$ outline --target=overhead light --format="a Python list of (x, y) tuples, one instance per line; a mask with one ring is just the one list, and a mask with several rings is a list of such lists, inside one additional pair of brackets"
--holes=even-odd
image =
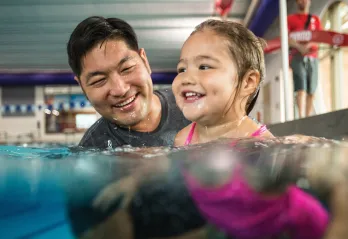
[(348, 29), (348, 21), (346, 21), (342, 26), (341, 28), (345, 30), (346, 29)]
[(58, 116), (59, 116), (59, 112), (57, 110), (53, 110), (52, 113), (53, 115)]
[(327, 30), (331, 28), (331, 23), (328, 19), (328, 21), (326, 21), (325, 28)]
[(49, 114), (51, 114), (51, 110), (47, 109), (46, 110), (45, 108), (44, 113)]
[(341, 3), (340, 10), (340, 17), (343, 17), (348, 14), (348, 5), (344, 3)]

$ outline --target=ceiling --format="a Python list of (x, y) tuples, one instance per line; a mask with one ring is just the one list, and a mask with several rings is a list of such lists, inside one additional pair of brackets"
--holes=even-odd
[[(117, 17), (128, 21), (134, 28), (138, 36), (140, 46), (145, 48), (152, 67), (154, 71), (170, 71), (175, 69), (181, 45), (196, 25), (211, 16), (213, 9), (213, 0), (109, 0), (1, 0), (0, 5), (0, 72), (14, 72), (70, 71), (67, 61), (66, 44), (71, 33), (76, 25), (88, 16), (99, 15), (106, 17)], [(245, 18), (253, 0), (235, 0), (229, 18), (236, 21), (243, 22)]]

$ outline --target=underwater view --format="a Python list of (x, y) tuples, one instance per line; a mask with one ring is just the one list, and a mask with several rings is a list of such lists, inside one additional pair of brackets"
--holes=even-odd
[[(328, 165), (327, 160), (338, 160), (346, 155), (348, 148), (344, 142), (314, 138), (303, 143), (290, 137), (283, 137), (270, 140), (226, 140), (185, 148), (142, 148), (124, 147), (106, 151), (86, 150), (73, 146), (53, 145), (30, 145), (20, 146), (8, 145), (0, 146), (0, 234), (2, 238), (122, 238), (115, 235), (122, 235), (126, 238), (127, 233), (133, 233), (136, 238), (147, 238), (166, 237), (189, 233), (210, 224), (212, 228), (205, 238), (235, 238), (229, 232), (237, 232), (246, 238), (253, 235), (246, 235), (245, 224), (252, 223), (257, 230), (261, 225), (265, 230), (265, 216), (258, 213), (259, 209), (248, 202), (253, 200), (243, 187), (250, 188), (258, 192), (278, 198), (286, 194), (289, 187), (296, 185), (307, 194), (312, 196), (326, 212), (325, 184), (312, 186), (307, 176), (316, 173), (318, 178), (325, 178), (334, 173), (333, 164)], [(232, 178), (240, 182), (229, 191), (224, 189)], [(234, 191), (239, 193), (240, 198), (228, 194)], [(107, 226), (108, 221), (114, 222), (112, 227)], [(309, 167), (315, 168), (312, 173), (308, 172)], [(273, 211), (268, 216), (274, 218)], [(226, 202), (225, 196), (231, 202)], [(326, 175), (318, 176), (321, 172)]]

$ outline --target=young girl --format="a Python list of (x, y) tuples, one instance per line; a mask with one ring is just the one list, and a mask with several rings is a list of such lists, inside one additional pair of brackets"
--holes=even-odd
[[(206, 143), (220, 138), (273, 137), (264, 125), (260, 125), (247, 116), (253, 108), (259, 93), (260, 83), (264, 78), (265, 72), (263, 49), (263, 43), (251, 32), (240, 24), (226, 21), (208, 20), (198, 26), (183, 45), (179, 62), (177, 68), (178, 74), (173, 83), (172, 87), (178, 105), (185, 117), (193, 123), (179, 132), (176, 137), (175, 142), (176, 146)], [(191, 173), (185, 173), (186, 183), (197, 206), (210, 223), (224, 230), (228, 235), (241, 239), (268, 238), (278, 238), (284, 236), (289, 236), (293, 239), (320, 239), (324, 234), (328, 221), (328, 215), (322, 206), (313, 198), (295, 186), (289, 186), (284, 193), (274, 192), (260, 194), (251, 188), (243, 178), (240, 171), (234, 171), (228, 182), (217, 188), (213, 188), (201, 185)]]

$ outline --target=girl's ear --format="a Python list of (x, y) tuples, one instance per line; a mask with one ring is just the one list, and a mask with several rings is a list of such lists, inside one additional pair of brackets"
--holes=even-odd
[(240, 94), (243, 97), (247, 97), (255, 93), (259, 85), (260, 81), (260, 75), (259, 71), (255, 70), (249, 70), (244, 76), (242, 82), (242, 84)]

